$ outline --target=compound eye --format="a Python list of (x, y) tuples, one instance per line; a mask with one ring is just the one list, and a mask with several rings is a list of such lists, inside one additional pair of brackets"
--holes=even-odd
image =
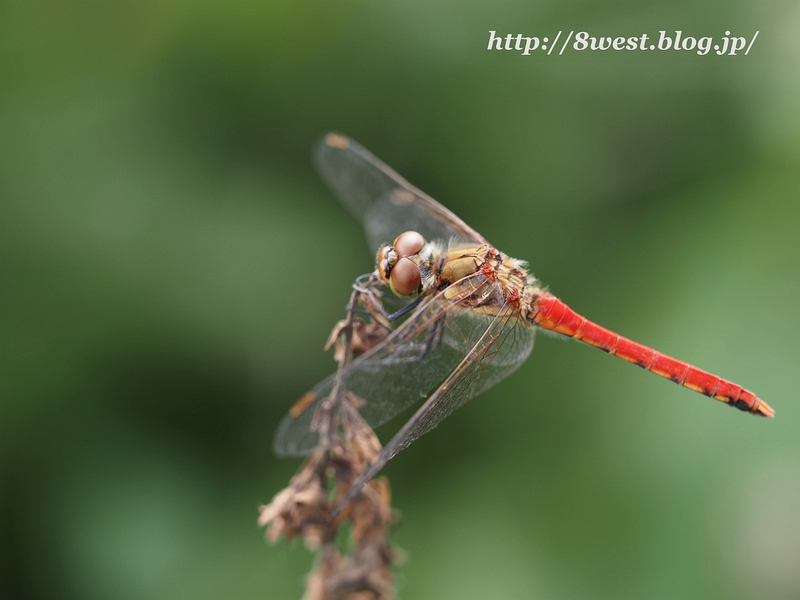
[(390, 285), (395, 294), (402, 297), (414, 296), (418, 293), (421, 280), (420, 270), (415, 263), (407, 258), (401, 258), (394, 267), (391, 272), (390, 279)]
[(425, 241), (422, 235), (415, 231), (407, 231), (407, 232), (400, 234), (396, 239), (393, 245), (400, 257), (407, 257), (415, 255), (422, 249), (425, 244)]

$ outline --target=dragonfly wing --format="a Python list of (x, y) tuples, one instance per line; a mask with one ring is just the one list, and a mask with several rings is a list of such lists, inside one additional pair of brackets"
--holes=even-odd
[(332, 374), (323, 380), (298, 400), (281, 422), (274, 438), (273, 447), (275, 454), (280, 457), (298, 457), (307, 455), (316, 447), (319, 441), (319, 435), (317, 431), (312, 430), (312, 421), (320, 401), (325, 398), (332, 392), (335, 381), (335, 374)]
[[(496, 284), (479, 273), (459, 283), (459, 296), (447, 299), (443, 290), (416, 309), (413, 314), (379, 344), (353, 361), (341, 374), (344, 388), (365, 401), (358, 411), (371, 427), (377, 427), (411, 406), (427, 398), (449, 377), (495, 320), (495, 316), (474, 311), (467, 303), (473, 297), (491, 297), (498, 292)], [(309, 430), (317, 403), (332, 392), (334, 380), (333, 375), (323, 381), (301, 399), (283, 420), (276, 436), (274, 447), (277, 454), (283, 456), (301, 456), (311, 451), (317, 443), (318, 435)], [(510, 345), (501, 351), (498, 365), (511, 362), (516, 367), (530, 351), (532, 340), (531, 336), (529, 345), (520, 344)], [(511, 350), (525, 356), (511, 357)]]
[(364, 225), (367, 238), (372, 250), (376, 251), (382, 243), (391, 243), (400, 234), (409, 230), (419, 231), (427, 241), (440, 240), (448, 242), (452, 237), (466, 243), (489, 244), (480, 234), (435, 200), (409, 183), (362, 146), (341, 134), (329, 133), (318, 143), (314, 154), (315, 164), (324, 181), (340, 200)]
[(470, 350), (446, 379), (384, 448), (377, 459), (352, 487), (341, 504), (340, 509), (395, 456), (421, 436), (433, 429), (447, 417), (468, 401), (508, 376), (518, 368), (531, 352), (534, 340), (534, 329), (519, 321), (516, 316), (516, 311), (507, 305), (498, 313), (484, 333), (475, 340)]
[(444, 419), (471, 399), (492, 387), (514, 372), (528, 357), (533, 347), (535, 330), (518, 320), (516, 311), (506, 304), (494, 318), (490, 325), (474, 343), (461, 362), (387, 446), (387, 448), (396, 447), (390, 458), (424, 434), (432, 430)]

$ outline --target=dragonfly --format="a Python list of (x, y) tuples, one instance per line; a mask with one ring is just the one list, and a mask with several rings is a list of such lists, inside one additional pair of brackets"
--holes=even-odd
[(434, 199), (420, 191), (351, 138), (331, 132), (321, 139), (314, 152), (315, 165), (327, 185), (353, 215), (363, 223), (368, 243), (377, 252), (375, 270), (357, 279), (348, 309), (351, 315), (363, 315), (348, 336), (338, 370), (309, 391), (292, 407), (278, 428), (273, 449), (280, 456), (301, 456), (311, 453), (326, 433), (320, 422), (337, 406), (336, 398), (346, 393), (358, 398), (359, 415), (374, 429), (415, 404), (422, 403), (351, 488), (341, 505), (346, 504), (397, 454), (473, 398), (512, 374), (530, 355), (538, 328), (581, 341), (680, 385), (757, 416), (774, 417), (774, 411), (755, 394), (734, 383), (624, 337), (598, 325), (574, 311), (537, 280), (523, 262), (498, 251), (487, 239)]

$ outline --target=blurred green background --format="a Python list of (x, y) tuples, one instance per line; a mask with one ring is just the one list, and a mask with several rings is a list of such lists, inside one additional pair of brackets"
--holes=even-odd
[[(300, 461), (274, 459), (270, 443), (278, 421), (295, 399), (335, 367), (322, 345), (343, 311), (353, 277), (372, 269), (372, 255), (357, 224), (323, 186), (310, 165), (312, 143), (330, 128), (349, 134), (474, 226), (503, 251), (521, 259), (575, 309), (602, 324), (754, 390), (777, 410), (776, 420), (756, 420), (576, 343), (541, 336), (531, 358), (515, 375), (459, 412), (387, 466), (401, 520), (393, 537), (405, 555), (397, 574), (400, 599), (799, 598), (800, 589), (800, 401), (797, 397), (800, 271), (800, 9), (792, 2), (612, 3), (355, 2), (2, 1), (0, 12), (0, 460), (4, 598), (299, 598), (313, 558), (300, 543), (268, 545), (256, 525), (257, 507), (286, 485)], [(559, 28), (612, 36), (680, 30), (695, 37), (760, 34), (749, 56), (699, 56), (689, 52), (565, 52), (562, 57), (486, 51), (488, 31), (551, 37)], [(399, 424), (378, 430), (385, 442)]]

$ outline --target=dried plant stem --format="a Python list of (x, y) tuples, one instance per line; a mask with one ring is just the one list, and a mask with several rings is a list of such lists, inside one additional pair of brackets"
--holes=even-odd
[(382, 450), (377, 437), (357, 411), (362, 399), (344, 389), (342, 373), (352, 358), (374, 343), (368, 336), (370, 326), (356, 316), (355, 310), (361, 298), (358, 291), (353, 291), (347, 318), (334, 328), (330, 342), (336, 342), (335, 357), (339, 364), (336, 383), (330, 396), (321, 401), (314, 417), (314, 428), (319, 432), (319, 443), (286, 488), (277, 494), (269, 504), (260, 508), (259, 525), (268, 526), (267, 537), (273, 542), (283, 534), (290, 539), (300, 534), (308, 547), (319, 554), (314, 568), (307, 579), (304, 600), (391, 600), (393, 588), (391, 565), (396, 558), (388, 543), (388, 530), (393, 521), (389, 483), (385, 478), (375, 480), (363, 488), (343, 510), (332, 517), (352, 485)]

